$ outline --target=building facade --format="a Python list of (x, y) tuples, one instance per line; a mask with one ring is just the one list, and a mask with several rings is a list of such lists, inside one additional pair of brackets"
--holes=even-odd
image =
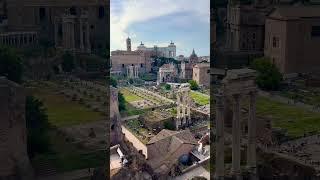
[(111, 52), (111, 70), (113, 74), (126, 75), (134, 77), (136, 77), (140, 74), (147, 73), (151, 71), (151, 57), (152, 53), (147, 51), (138, 50), (132, 51), (131, 48), (131, 39), (127, 37), (126, 42), (127, 49), (126, 51), (122, 50), (118, 50), (114, 51)]
[(157, 84), (159, 84), (169, 82), (175, 82), (176, 78), (177, 80), (177, 76), (178, 74), (177, 69), (174, 64), (170, 63), (172, 64), (165, 64), (159, 68), (159, 70), (157, 80)]
[(253, 3), (254, 4), (249, 4), (235, 3), (229, 2), (227, 10), (227, 37), (226, 44), (227, 48), (233, 51), (263, 51), (264, 45), (264, 28), (266, 16), (270, 11), (271, 7), (263, 4), (259, 4)]
[(296, 6), (298, 7), (280, 7), (274, 10), (268, 17), (266, 21), (265, 36), (265, 47), (264, 52), (265, 56), (270, 58), (270, 59), (279, 69), (283, 74), (294, 73), (306, 73), (319, 72), (320, 68), (320, 62), (318, 56), (320, 44), (320, 10), (319, 6), (306, 6), (302, 7)]
[(162, 57), (171, 58), (177, 57), (176, 56), (176, 46), (171, 40), (171, 43), (167, 46), (169, 47), (160, 47), (156, 46), (152, 47), (146, 47), (141, 41), (141, 43), (137, 48), (137, 50), (153, 52), (154, 54), (154, 55)]
[(109, 20), (108, 5), (108, 0), (81, 0), (76, 2), (71, 0), (7, 0), (6, 8), (7, 10), (7, 25), (6, 32), (2, 32), (2, 44), (20, 47), (21, 46), (28, 46), (31, 44), (37, 44), (43, 41), (53, 44), (57, 48), (81, 52), (89, 52), (104, 51), (108, 48), (107, 45), (108, 40), (105, 34), (108, 30), (107, 24)]
[(183, 79), (187, 80), (191, 80), (193, 75), (193, 65), (197, 63), (198, 63), (199, 59), (197, 55), (194, 50), (194, 48), (191, 54), (188, 59), (188, 61), (182, 61), (181, 63), (181, 67), (180, 78)]
[(124, 51), (118, 50), (116, 51), (112, 51), (111, 54), (111, 71), (114, 72), (118, 72), (118, 74), (126, 74), (127, 72), (127, 68), (130, 66), (139, 67), (139, 73), (143, 73), (150, 72), (151, 70), (151, 64), (150, 55), (148, 52), (138, 51)]
[(200, 63), (193, 66), (193, 80), (197, 82), (200, 85), (208, 87), (210, 86), (210, 64), (208, 63)]

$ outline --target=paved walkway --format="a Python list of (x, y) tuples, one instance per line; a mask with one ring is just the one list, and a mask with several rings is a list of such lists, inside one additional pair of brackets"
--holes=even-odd
[(187, 172), (180, 176), (175, 177), (173, 180), (190, 180), (194, 177), (195, 177), (199, 176), (204, 177), (209, 180), (210, 178), (210, 172), (207, 171), (204, 167), (200, 166), (196, 168)]
[(134, 116), (130, 116), (122, 118), (121, 117), (121, 121), (126, 121), (134, 119), (138, 119), (140, 115), (132, 115)]
[(81, 178), (85, 178), (88, 177), (88, 179), (92, 176), (94, 168), (92, 168), (91, 168), (89, 173), (88, 170), (89, 169), (74, 170), (76, 171), (67, 172), (50, 176), (38, 177), (37, 180), (77, 180)]

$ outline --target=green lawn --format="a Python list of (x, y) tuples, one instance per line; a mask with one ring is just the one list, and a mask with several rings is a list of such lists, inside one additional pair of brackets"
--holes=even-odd
[(105, 119), (105, 117), (98, 112), (95, 112), (76, 102), (73, 102), (67, 99), (62, 95), (57, 94), (50, 88), (41, 87), (33, 90), (33, 95), (42, 100), (44, 104), (47, 109), (48, 118), (50, 123), (58, 127), (74, 125), (84, 123)]
[(316, 132), (320, 132), (320, 113), (316, 113), (312, 112), (290, 105), (285, 104), (267, 99), (268, 98), (259, 97), (257, 101), (257, 114), (261, 116), (267, 116), (272, 118), (272, 126), (287, 130), (289, 136), (295, 138), (303, 136), (304, 133)]
[(193, 91), (191, 91), (190, 94), (192, 99), (198, 104), (202, 106), (203, 105), (209, 104), (210, 102), (210, 96), (204, 94), (199, 92)]
[(134, 107), (127, 102), (126, 103), (126, 110), (120, 112), (122, 117), (137, 115), (143, 114), (145, 111), (146, 110), (140, 109), (138, 109)]
[(36, 170), (45, 162), (55, 169), (59, 172), (64, 172), (87, 168), (99, 167), (104, 165), (106, 157), (106, 152), (102, 151), (88, 152), (88, 150), (84, 150), (79, 147), (75, 144), (69, 143), (71, 142), (66, 142), (64, 138), (55, 131), (57, 130), (50, 130), (49, 134), (50, 136), (51, 152), (46, 153), (38, 155), (31, 159), (32, 165)]
[(127, 102), (130, 102), (142, 100), (144, 99), (132, 93), (125, 89), (121, 89), (120, 91), (123, 95), (125, 99)]

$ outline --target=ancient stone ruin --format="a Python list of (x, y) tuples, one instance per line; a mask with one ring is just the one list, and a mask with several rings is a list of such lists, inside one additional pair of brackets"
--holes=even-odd
[(191, 121), (191, 116), (190, 97), (190, 86), (189, 88), (188, 84), (182, 84), (179, 88), (176, 95), (177, 95), (177, 110), (176, 125), (176, 129), (190, 125)]
[(254, 70), (246, 69), (228, 70), (227, 76), (223, 79), (222, 83), (222, 87), (219, 91), (215, 96), (216, 102), (216, 138), (215, 142), (216, 148), (216, 173), (215, 175), (216, 179), (223, 179), (225, 175), (224, 158), (224, 147), (225, 143), (224, 130), (224, 119), (225, 101), (227, 98), (231, 98), (233, 102), (232, 134), (232, 162), (231, 175), (239, 180), (242, 176), (241, 167), (240, 165), (241, 155), (240, 149), (241, 143), (240, 110), (240, 102), (242, 98), (249, 95), (250, 99), (249, 110), (248, 127), (248, 131), (247, 164), (247, 168), (249, 173), (251, 177), (250, 179), (254, 179), (257, 177), (256, 162), (256, 105), (256, 99), (257, 89), (255, 83), (256, 72)]
[(121, 128), (121, 124), (120, 122), (121, 118), (118, 106), (118, 92), (117, 88), (111, 87), (110, 88), (110, 147), (118, 144), (122, 143), (123, 140), (123, 136)]
[(33, 169), (32, 169), (27, 152), (27, 133), (25, 115), (25, 105), (26, 99), (23, 87), (13, 82), (8, 80), (4, 77), (0, 77), (0, 115), (1, 119), (0, 132), (0, 179), (13, 179), (30, 180), (34, 179)]

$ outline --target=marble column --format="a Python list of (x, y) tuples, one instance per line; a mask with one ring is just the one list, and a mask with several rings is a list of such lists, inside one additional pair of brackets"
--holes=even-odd
[(187, 120), (188, 118), (188, 123), (186, 124), (190, 125), (191, 123), (191, 112), (190, 107), (188, 104), (187, 111), (187, 118), (188, 116)]
[(20, 46), (21, 48), (21, 34), (18, 34), (17, 37), (18, 44), (17, 42), (19, 48)]
[(215, 178), (216, 180), (220, 180), (224, 179), (224, 134), (224, 113), (223, 96), (219, 94), (217, 94), (215, 95), (216, 103), (216, 120), (215, 118), (216, 124), (216, 130), (215, 145), (216, 149), (215, 162), (216, 169), (215, 170)]
[(65, 48), (69, 48), (68, 45), (68, 37), (67, 39), (68, 35), (68, 30), (67, 23), (65, 19), (63, 19), (62, 25), (62, 29), (63, 33), (62, 31), (63, 37), (62, 35), (63, 39), (63, 44), (61, 45)]
[(90, 36), (90, 31), (89, 24), (87, 21), (86, 26), (86, 42), (87, 52), (91, 52)]
[(84, 48), (83, 33), (83, 23), (81, 18), (79, 23), (80, 25), (79, 24), (80, 28), (79, 30), (81, 31), (79, 31), (80, 33), (80, 49), (83, 50)]
[(233, 112), (232, 131), (232, 167), (231, 172), (233, 176), (238, 178), (240, 175), (240, 160), (241, 156), (240, 147), (241, 130), (240, 125), (240, 95), (238, 94), (234, 95), (233, 96), (234, 100), (233, 107)]
[(72, 21), (70, 24), (70, 34), (71, 48), (73, 51), (75, 48), (75, 23)]
[(182, 124), (181, 122), (182, 125), (186, 124), (186, 109), (185, 105), (182, 105), (182, 120), (181, 118)]
[(58, 25), (56, 21), (54, 23), (54, 31), (55, 45), (56, 49), (58, 46)]
[(251, 92), (250, 95), (249, 115), (248, 122), (248, 138), (247, 157), (247, 164), (249, 171), (252, 176), (251, 180), (252, 179), (256, 179), (256, 136), (256, 94), (258, 93), (254, 92)]

